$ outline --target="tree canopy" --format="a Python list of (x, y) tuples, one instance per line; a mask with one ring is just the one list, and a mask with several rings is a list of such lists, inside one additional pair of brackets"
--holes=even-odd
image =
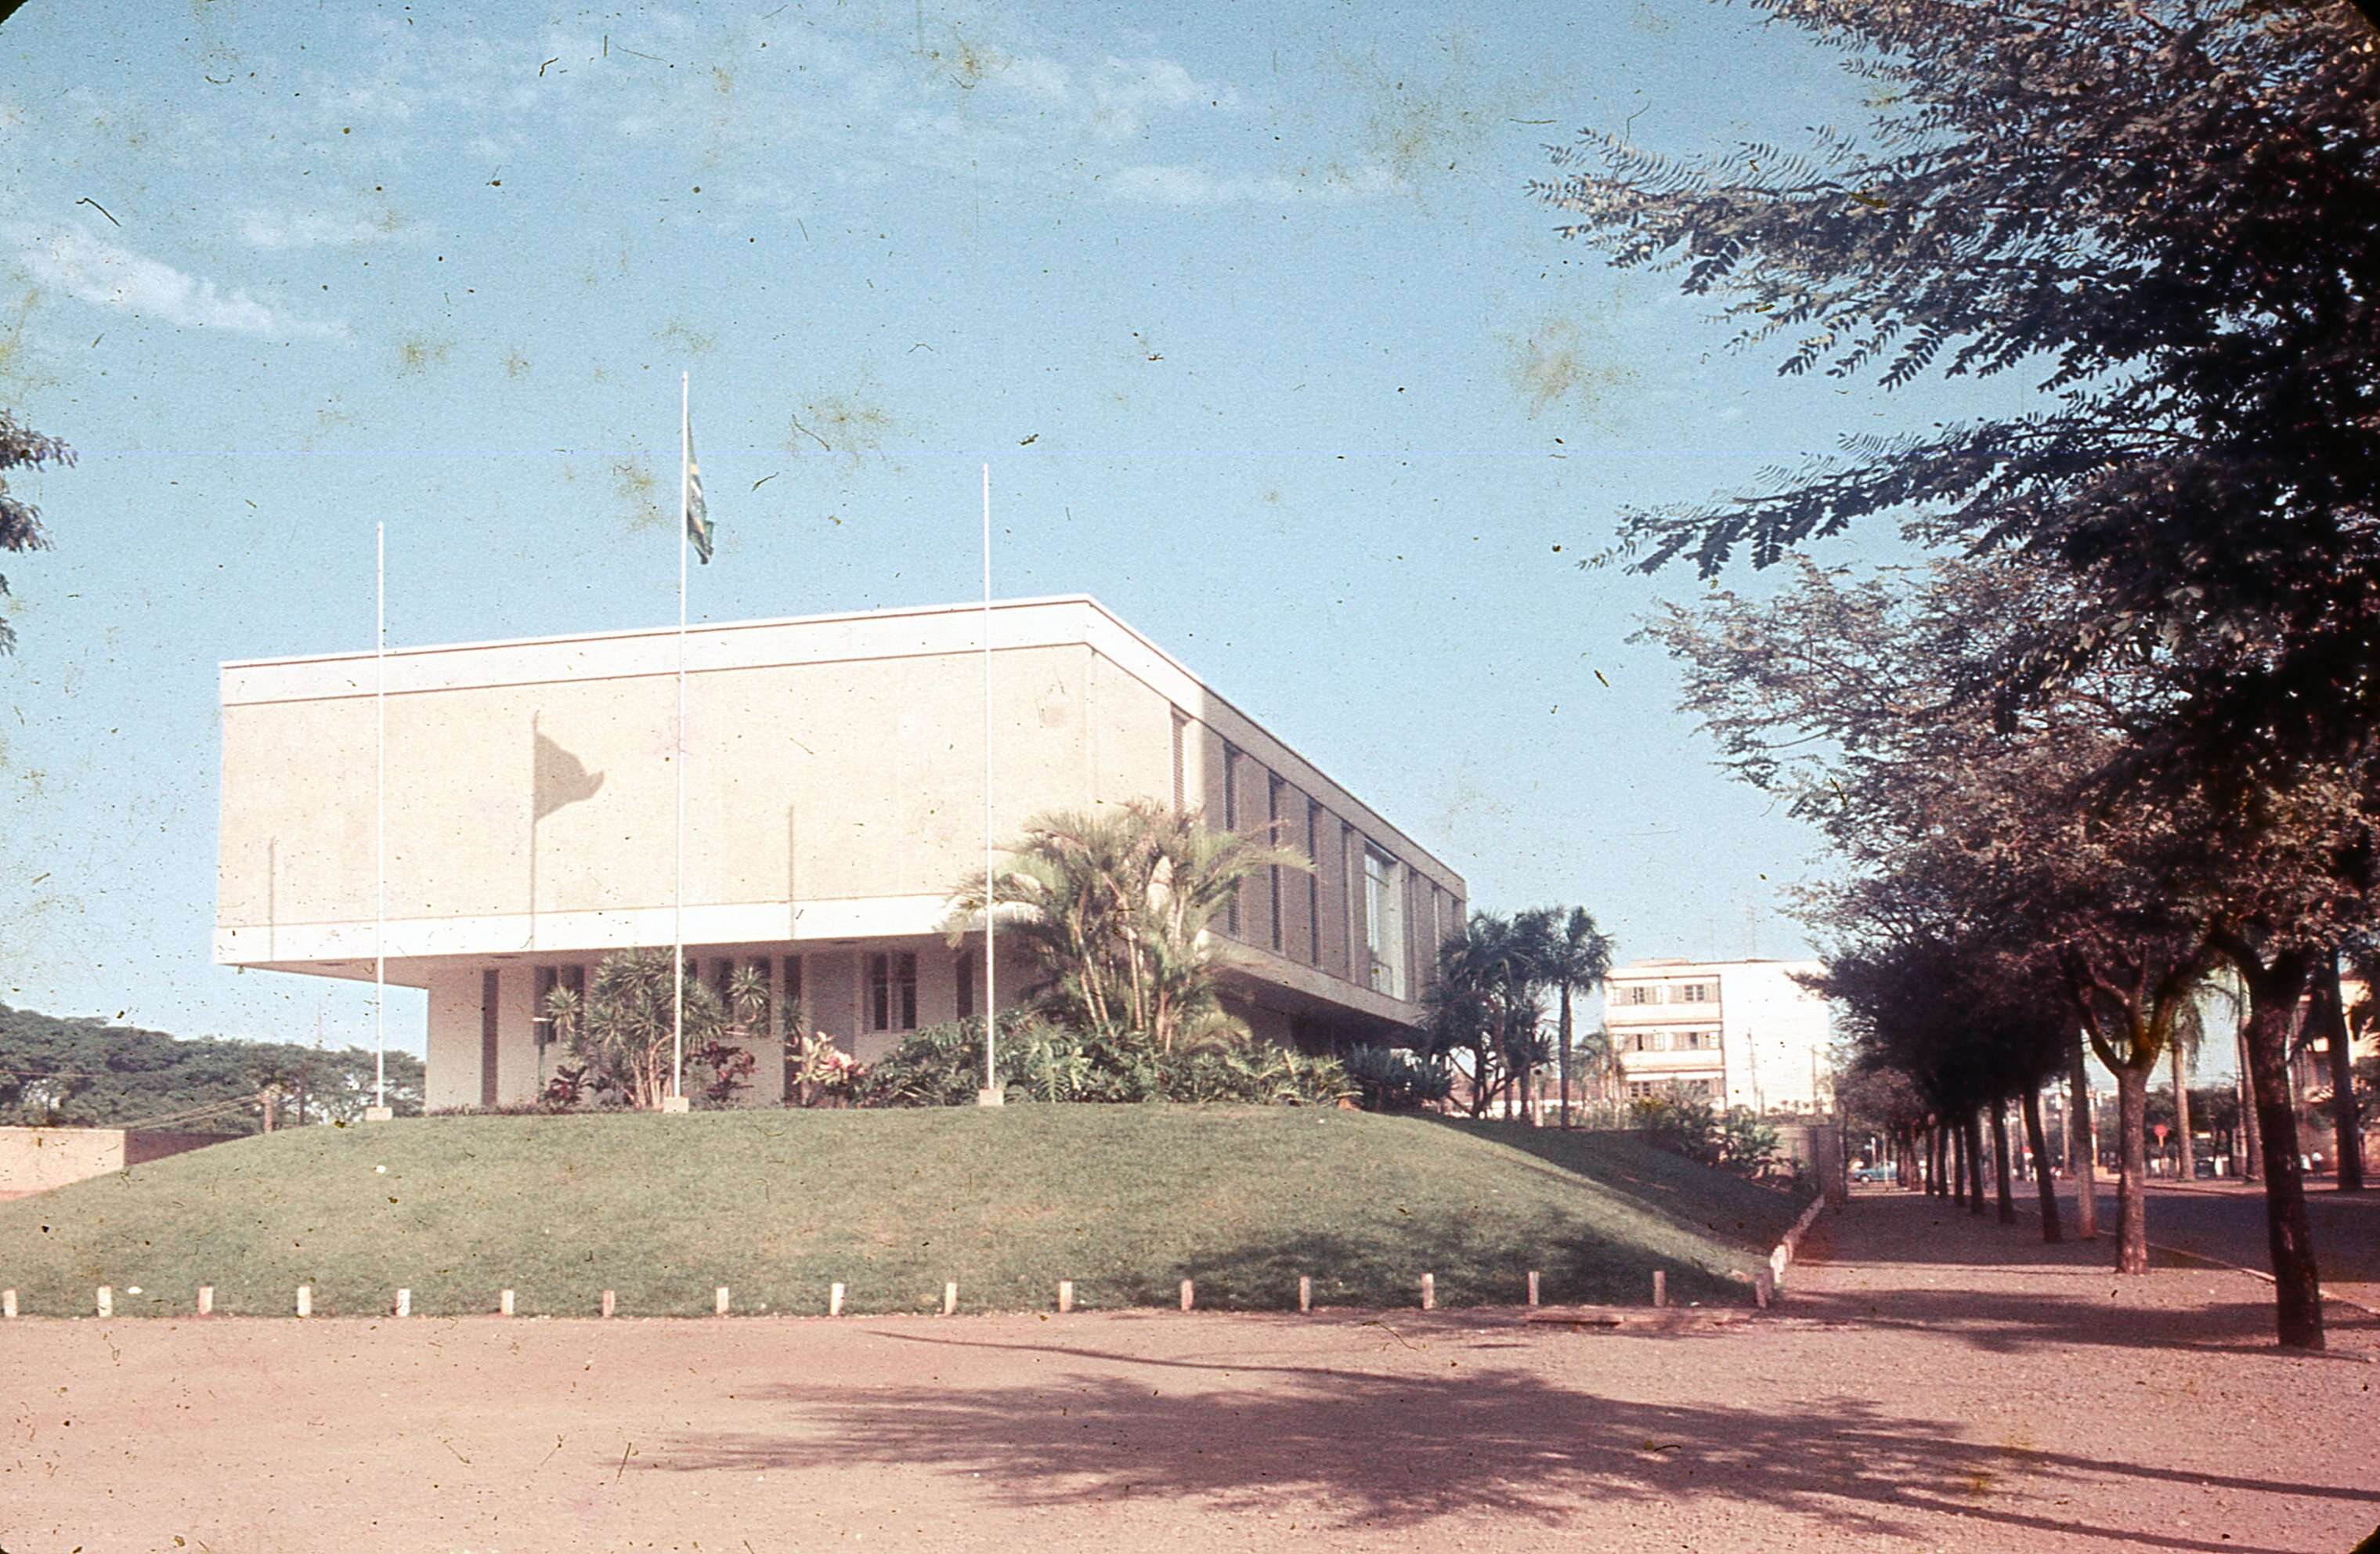
[[(75, 454), (64, 442), (34, 431), (19, 423), (9, 410), (0, 407), (0, 552), (23, 552), (49, 547), (38, 507), (11, 493), (6, 473), (12, 468), (30, 468), (38, 471), (49, 464), (72, 465)], [(13, 652), (16, 637), (4, 611), (0, 613), (0, 653)], [(6, 576), (0, 574), (0, 600), (5, 600), (9, 591)]]
[(1738, 346), (1779, 353), (1779, 370), (1909, 383), (1925, 375), (2039, 374), (2032, 407), (1892, 437), (1845, 436), (1837, 454), (1706, 503), (1629, 514), (1618, 554), (1644, 570), (1683, 557), (1711, 576), (1740, 552), (1767, 566), (1806, 540), (1882, 516), (1925, 543), (2025, 551), (2078, 578), (2074, 610), (2033, 621), (1961, 666), (1963, 682), (2008, 715), (2123, 651), (2195, 644), (2153, 730), (2151, 760), (2188, 754), (2240, 779), (2284, 774), (2368, 745), (2380, 708), (2380, 37), (2340, 0), (2282, 6), (2230, 1), (1753, 0), (1754, 6), (1840, 49), (1876, 111), (1864, 134), (1821, 128), (1805, 148), (1750, 145), (1710, 158), (1671, 158), (1609, 132), (1584, 131), (1535, 191), (1619, 265), (1666, 268), (1739, 323)]
[[(237, 1134), (254, 1132), (262, 1125), (261, 1093), (275, 1090), (279, 1119), (294, 1122), (297, 1096), (306, 1095), (306, 1120), (358, 1121), (373, 1096), (374, 1053), (363, 1048), (321, 1049), (293, 1043), (177, 1038), (157, 1031), (117, 1026), (100, 1020), (62, 1018), (0, 1005), (0, 1123), (126, 1127), (139, 1124)], [(385, 1054), (388, 1100), (398, 1115), (419, 1115), (422, 1105), (423, 1067), (420, 1058), (394, 1050)]]

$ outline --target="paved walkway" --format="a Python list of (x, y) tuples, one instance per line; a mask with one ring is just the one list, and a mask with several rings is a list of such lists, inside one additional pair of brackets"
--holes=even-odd
[(2346, 1550), (2380, 1522), (2373, 1451), (2380, 1325), (2344, 1323), (2323, 1357), (2274, 1352), (2263, 1288), (2240, 1274), (2191, 1269), (2125, 1281), (2105, 1271), (2106, 1245), (2043, 1250), (2032, 1227), (1973, 1222), (1921, 1197), (1886, 1194), (1821, 1220), (1779, 1310), (1756, 1323), (1679, 1336), (1623, 1336), (1522, 1323), (1513, 1312), (1320, 1314), (1311, 1318), (1157, 1313), (901, 1320), (20, 1322), (1, 1330), (0, 1545), (12, 1554), (83, 1549), (294, 1550), (928, 1549), (1143, 1550)]

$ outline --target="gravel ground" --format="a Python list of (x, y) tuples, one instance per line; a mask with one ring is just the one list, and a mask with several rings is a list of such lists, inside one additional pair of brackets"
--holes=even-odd
[(2338, 1307), (2329, 1354), (2289, 1357), (2270, 1348), (2264, 1287), (2241, 1274), (2178, 1266), (2130, 1281), (2105, 1271), (2106, 1245), (2043, 1249), (2030, 1222), (2005, 1228), (1889, 1193), (1821, 1220), (1779, 1311), (1754, 1323), (1671, 1336), (1621, 1336), (1520, 1321), (1514, 1313), (1324, 1313), (1312, 1317), (1159, 1314), (957, 1318), (625, 1321), (20, 1321), (0, 1331), (10, 1449), (0, 1456), (0, 1547), (14, 1554), (123, 1549), (274, 1550), (942, 1549), (2203, 1549), (2345, 1551), (2380, 1523), (2380, 1323)]

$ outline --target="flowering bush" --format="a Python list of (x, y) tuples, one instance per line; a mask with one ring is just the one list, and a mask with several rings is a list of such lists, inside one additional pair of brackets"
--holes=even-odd
[(846, 1104), (855, 1083), (865, 1072), (865, 1066), (836, 1046), (832, 1037), (824, 1031), (813, 1031), (808, 1038), (791, 1037), (786, 1043), (785, 1100), (803, 1107)]

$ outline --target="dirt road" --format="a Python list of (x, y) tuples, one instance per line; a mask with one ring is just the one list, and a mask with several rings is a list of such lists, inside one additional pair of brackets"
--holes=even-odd
[(832, 1321), (32, 1321), (0, 1328), (8, 1447), (0, 1456), (0, 1547), (10, 1554), (126, 1549), (276, 1550), (946, 1549), (2182, 1549), (2345, 1551), (2380, 1522), (2380, 1328), (2341, 1321), (2328, 1356), (2284, 1356), (2269, 1349), (2263, 1288), (2240, 1274), (2184, 1268), (2119, 1281), (2094, 1246), (2045, 1256), (2031, 1228), (1973, 1223), (1909, 1196), (1880, 1196), (1822, 1225), (1779, 1314), (1723, 1331), (1628, 1337), (1521, 1324), (1512, 1314), (1135, 1315)]

